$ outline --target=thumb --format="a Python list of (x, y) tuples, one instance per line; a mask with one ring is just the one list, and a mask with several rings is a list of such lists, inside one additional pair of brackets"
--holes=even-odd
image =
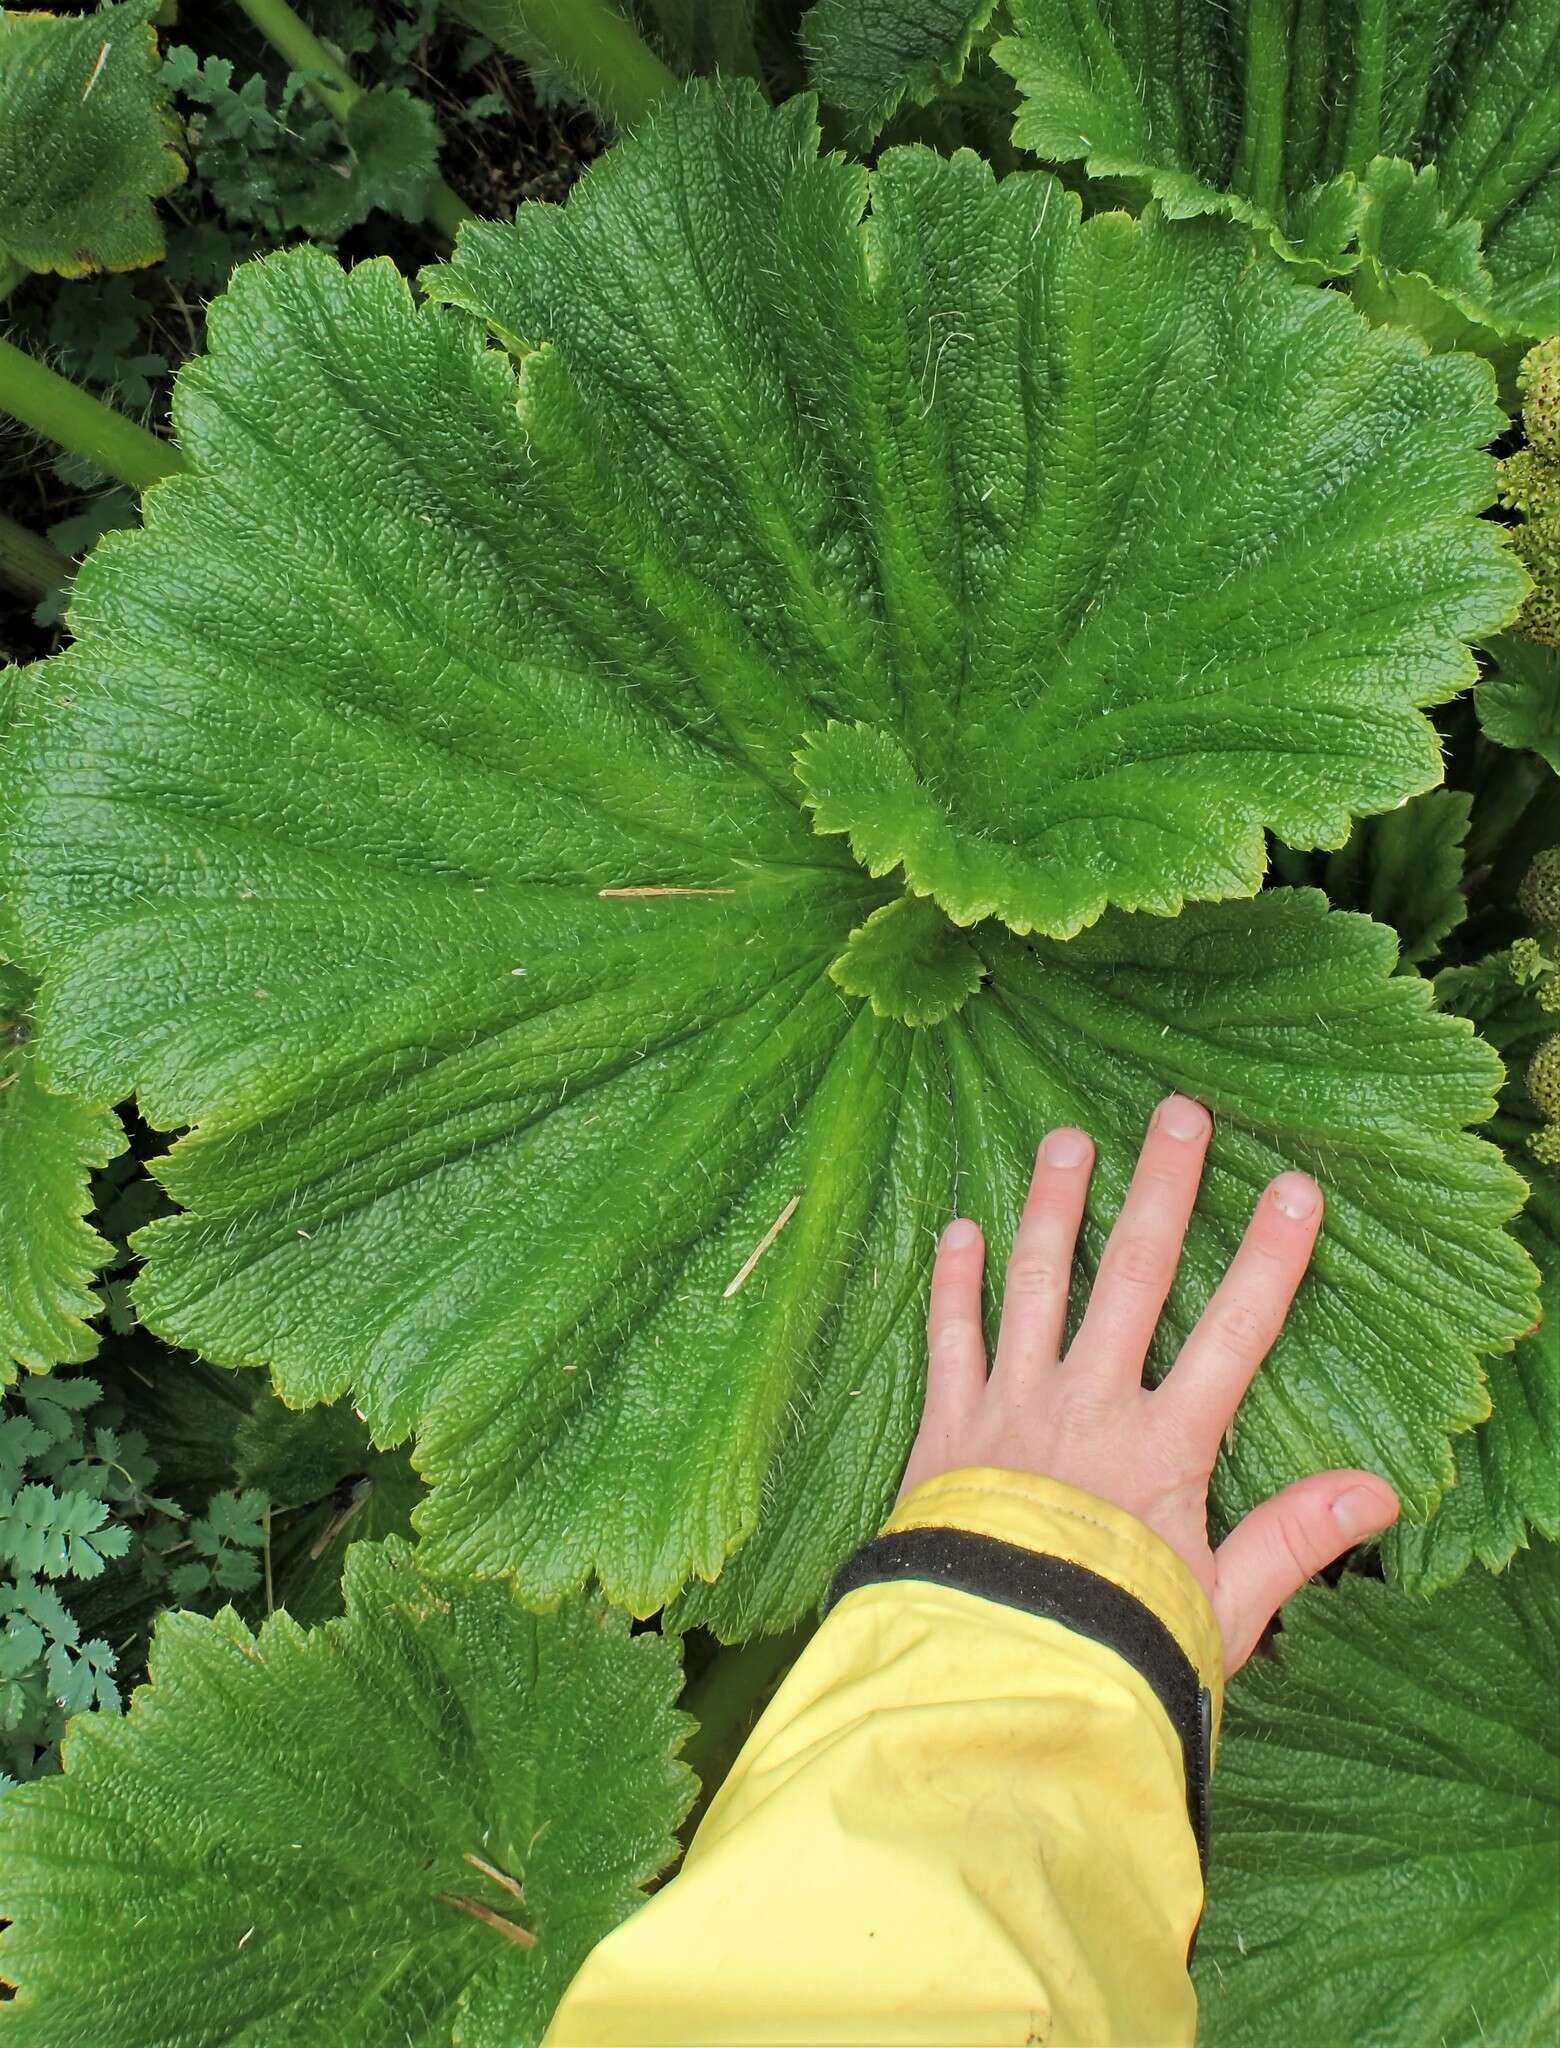
[(1215, 1556), (1216, 1578), (1213, 1605), (1223, 1633), (1227, 1674), (1232, 1674), (1249, 1658), (1274, 1612), (1312, 1576), (1356, 1544), (1395, 1522), (1400, 1505), (1388, 1482), (1366, 1471), (1328, 1470), (1293, 1483), (1247, 1514), (1220, 1546)]

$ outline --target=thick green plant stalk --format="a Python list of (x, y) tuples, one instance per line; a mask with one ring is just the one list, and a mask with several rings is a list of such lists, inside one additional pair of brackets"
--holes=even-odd
[(587, 98), (620, 129), (633, 129), (665, 94), (677, 87), (677, 77), (609, 0), (450, 0), (451, 11), (499, 47), (529, 63), (541, 47), (574, 79)]
[(0, 512), (0, 584), (27, 598), (39, 599), (69, 571), (69, 562), (46, 539)]
[[(348, 112), (365, 91), (286, 0), (238, 0), (257, 30), (295, 71), (306, 74), (315, 97), (338, 122), (344, 124)], [(426, 218), (453, 245), (461, 227), (478, 217), (441, 177), (430, 184)]]
[(70, 452), (90, 460), (109, 475), (139, 492), (184, 466), (175, 448), (0, 337), (0, 409)]

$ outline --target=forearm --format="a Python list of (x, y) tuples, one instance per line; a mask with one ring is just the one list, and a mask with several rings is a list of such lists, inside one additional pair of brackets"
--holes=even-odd
[[(1181, 1667), (1195, 1694), (1219, 1655), (1211, 1614), (1186, 1569), (1131, 1516), (1051, 1483), (976, 1470), (918, 1488), (889, 1526), (974, 1531), (974, 1547), (918, 1536), (862, 1554), (855, 1573), (893, 1573), (845, 1592), (755, 1730), (674, 1881), (595, 1952), (558, 2012), (548, 2048), (589, 2044), (890, 2043), (1190, 2043), (1196, 2014), (1185, 1962), (1203, 1897), (1198, 1847), (1188, 1815), (1186, 1743), (1163, 1702), (1164, 1674), (1144, 1676), (1144, 1643)], [(1026, 1581), (1040, 1599), (1074, 1599), (1090, 1573), (1103, 1582), (1104, 1634), (1119, 1629), (1123, 1604), (1142, 1624), (1124, 1650), (1006, 1598), (933, 1581), (981, 1561), (994, 1588), (1005, 1569), (998, 1544), (1063, 1563)]]

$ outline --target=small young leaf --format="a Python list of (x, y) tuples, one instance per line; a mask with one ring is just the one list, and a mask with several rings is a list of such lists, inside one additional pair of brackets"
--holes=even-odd
[(1540, 756), (1556, 774), (1560, 774), (1560, 648), (1545, 647), (1512, 633), (1495, 636), (1487, 648), (1495, 667), (1477, 689), (1475, 701), (1480, 723), (1488, 736), (1504, 747), (1530, 750)]
[(980, 986), (985, 970), (975, 944), (927, 898), (905, 895), (875, 910), (864, 925), (852, 931), (845, 952), (830, 966), (830, 975), (848, 994), (870, 997), (874, 1013), (912, 1024), (934, 1024), (952, 1013)]

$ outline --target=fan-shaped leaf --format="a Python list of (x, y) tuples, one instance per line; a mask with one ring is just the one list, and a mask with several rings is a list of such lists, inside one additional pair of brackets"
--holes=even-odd
[(572, 1603), (540, 1619), (522, 1610), (505, 1587), (447, 1583), (424, 1572), (404, 1544), (355, 1545), (346, 1570), (346, 1616), (307, 1633), (280, 1615), (252, 1637), (235, 1616), (164, 1615), (152, 1649), (151, 1678), (124, 1719), (82, 1718), (65, 1735), (63, 1775), (9, 1792), (0, 1804), (0, 1914), (15, 1923), (0, 1937), (0, 1973), (18, 1988), (5, 2027), (20, 2047), (82, 2040), (100, 2048), (211, 2048), (215, 2042), (287, 2042), (290, 2048), (382, 2048), (386, 2042), (513, 2048), (536, 2042), (585, 1953), (637, 1904), (637, 1889), (669, 1862), (695, 1782), (673, 1758), (689, 1722), (672, 1708), (681, 1677), (674, 1641), (650, 1633), (631, 1639), (625, 1618), (597, 1604)]
[(1088, 1241), (1095, 1250), (1157, 1095), (1192, 1086), (1222, 1117), (1207, 1200), (1176, 1300), (1184, 1323), (1268, 1172), (1298, 1160), (1329, 1185), (1329, 1245), (1220, 1480), (1225, 1503), (1334, 1458), (1379, 1466), (1424, 1514), (1451, 1470), (1446, 1435), (1484, 1412), (1474, 1354), (1509, 1342), (1533, 1317), (1530, 1266), (1500, 1227), (1522, 1185), (1463, 1125), (1488, 1115), (1499, 1068), (1462, 1022), (1433, 1015), (1382, 930), (1299, 895), (1102, 923), (1072, 944), (1024, 944), (993, 922), (960, 939), (871, 879), (812, 825), (794, 758), (806, 735), (862, 726), (893, 743), (961, 843), (983, 829), (1013, 867), (1046, 855), (1042, 925), (1072, 933), (1106, 907), (1254, 889), (1265, 824), (1314, 843), (1438, 776), (1437, 746), (1417, 708), (1472, 675), (1460, 636), (1510, 616), (1522, 587), (1487, 522), (1490, 373), (1372, 330), (1340, 299), (1305, 289), (1220, 223), (1090, 221), (1052, 180), (899, 150), (874, 174), (817, 154), (807, 109), (701, 90), (671, 103), (558, 208), (468, 235), (432, 290), (479, 311), (521, 357), (518, 371), (462, 313), (414, 306), (393, 273), (300, 252), (249, 268), (211, 313), (212, 356), (182, 376), (176, 418), (191, 472), (148, 496), (146, 532), (102, 544), (76, 587), (77, 645), (36, 693), (16, 827), (29, 939), (52, 962), (47, 1033), (55, 1072), (106, 1101), (133, 1087), (154, 1125), (192, 1129), (158, 1170), (186, 1213), (143, 1231), (142, 1313), (219, 1362), (267, 1364), (292, 1404), (354, 1396), (382, 1445), (415, 1432), (424, 1542), (438, 1566), (507, 1571), (545, 1602), (597, 1570), (613, 1595), (646, 1612), (750, 1542), (699, 1609), (730, 1635), (802, 1613), (891, 1494), (919, 1402), (930, 1237), (961, 1187), (1000, 1233), (1046, 1120), (1090, 1122), (1105, 1150)]
[(1335, 1589), (1309, 1588), (1287, 1607), (1276, 1661), (1253, 1659), (1231, 1689), (1215, 1778), (1210, 1896), (1198, 1946), (1199, 2040), (1211, 2048), (1267, 2048), (1277, 2037), (1364, 2048), (1435, 2042), (1449, 2048), (1540, 2048), (1552, 2039), (1557, 2012), (1552, 1960), (1556, 1867), (1560, 1857), (1560, 1755), (1554, 1702), (1560, 1693), (1560, 1556), (1539, 1544), (1497, 1579), (1477, 1570), (1429, 1602), (1351, 1574)]
[(1431, 0), (1424, 6), (1214, 8), (1195, 0), (1012, 0), (1013, 33), (995, 47), (1022, 94), (1015, 140), (1052, 162), (1084, 162), (1092, 175), (1138, 178), (1176, 215), (1223, 211), (1271, 231), (1279, 249), (1324, 271), (1360, 271), (1369, 303), (1386, 317), (1414, 319), (1433, 343), (1469, 345), (1511, 334), (1543, 335), (1560, 325), (1560, 20), (1553, 0)]
[(83, 16), (0, 11), (0, 258), (8, 255), (28, 269), (74, 275), (95, 269), (124, 270), (156, 262), (164, 253), (163, 234), (152, 201), (173, 189), (185, 175), (177, 149), (178, 125), (166, 106), (150, 0), (121, 0)]

